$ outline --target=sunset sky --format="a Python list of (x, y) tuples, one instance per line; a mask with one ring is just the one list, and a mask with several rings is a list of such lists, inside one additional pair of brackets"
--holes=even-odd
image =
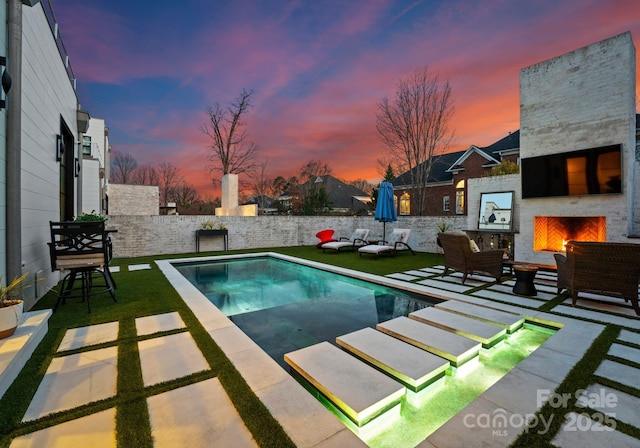
[(93, 116), (106, 119), (112, 150), (131, 153), (140, 164), (168, 161), (180, 167), (181, 174), (204, 195), (217, 195), (207, 171), (208, 139), (199, 129), (207, 121), (206, 108), (217, 102), (226, 105), (244, 89), (254, 89), (253, 108), (248, 118), (250, 140), (260, 145), (260, 157), (267, 161), (269, 177), (297, 175), (301, 166), (313, 158), (328, 164), (336, 177), (351, 180), (362, 177), (375, 184), (381, 179), (376, 162), (386, 151), (375, 130), (377, 102), (393, 95), (399, 79), (424, 66), (451, 83), (455, 112), (451, 125), (456, 135), (454, 150), (466, 149), (471, 145), (486, 146), (519, 128), (519, 69), (630, 30), (637, 50), (640, 46), (640, 6), (637, 0), (442, 0), (405, 1), (393, 0), (51, 0), (76, 78), (80, 104)]

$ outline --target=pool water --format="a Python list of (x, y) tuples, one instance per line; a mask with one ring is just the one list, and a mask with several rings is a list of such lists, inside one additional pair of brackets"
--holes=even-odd
[(435, 304), (438, 300), (294, 263), (267, 257), (246, 259), (178, 264), (174, 266), (246, 334), (283, 367), (288, 370), (284, 357), (286, 353), (324, 341), (334, 343), (336, 337), (367, 327), (374, 327), (378, 323), (400, 316), (405, 316), (414, 311)]

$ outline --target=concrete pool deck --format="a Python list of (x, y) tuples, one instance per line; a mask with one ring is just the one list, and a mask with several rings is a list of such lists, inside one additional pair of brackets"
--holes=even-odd
[[(561, 328), (554, 335), (509, 373), (419, 445), (423, 447), (478, 446), (507, 446), (516, 439), (521, 427), (483, 427), (473, 418), (483, 415), (502, 415), (514, 422), (521, 416), (533, 414), (548, 397), (585, 353), (605, 327), (603, 323), (615, 324), (625, 328), (609, 351), (612, 356), (629, 360), (640, 366), (640, 320), (617, 299), (608, 304), (605, 297), (589, 309), (558, 305), (551, 313), (534, 309), (557, 295), (553, 286), (537, 285), (540, 294), (532, 299), (511, 294), (512, 283), (494, 284), (479, 276), (470, 277), (464, 286), (456, 274), (440, 278), (441, 267), (396, 273), (383, 278), (367, 274), (356, 273), (362, 278), (460, 303), (467, 303), (518, 314), (530, 321)], [(214, 306), (166, 260), (157, 264), (218, 345), (298, 447), (331, 447), (364, 446), (363, 442)], [(152, 397), (148, 402), (156, 446), (177, 446), (177, 440), (189, 440), (189, 446), (205, 447), (212, 436), (221, 442), (234, 440), (226, 446), (256, 446), (233, 406), (233, 397), (228, 397), (213, 378)], [(58, 349), (71, 353), (60, 365), (48, 367), (56, 370), (57, 384), (42, 384), (24, 418), (29, 418), (70, 406), (77, 406), (113, 392), (109, 379), (115, 368), (112, 354), (96, 350), (73, 355), (74, 347), (98, 344), (114, 337), (113, 325), (87, 327), (69, 332)], [(145, 377), (145, 384), (187, 375), (204, 368), (188, 331), (146, 340), (150, 342), (139, 346), (142, 371), (154, 372)], [(104, 411), (14, 439), (12, 447), (41, 446), (69, 446), (70, 440), (76, 445), (101, 437), (99, 446), (115, 446), (114, 409)], [(618, 431), (581, 431), (568, 427), (556, 436), (553, 443), (559, 446), (601, 446), (601, 436), (612, 446), (640, 446), (640, 441)], [(612, 388), (593, 384), (593, 392), (601, 390), (617, 396), (616, 419), (638, 428), (640, 423), (636, 410), (640, 407), (640, 399)], [(156, 332), (182, 328), (180, 317), (172, 314), (151, 316), (135, 323), (138, 333), (152, 335)], [(606, 360), (598, 368), (597, 374), (605, 377), (616, 371), (616, 381), (638, 389), (640, 369)], [(105, 388), (77, 387), (92, 379), (93, 374), (104, 377)], [(181, 353), (178, 362), (168, 362), (162, 353)], [(330, 266), (332, 271), (354, 276), (354, 272)], [(283, 259), (291, 257), (268, 253)], [(203, 408), (209, 417), (201, 418)], [(616, 314), (601, 313), (602, 308)]]

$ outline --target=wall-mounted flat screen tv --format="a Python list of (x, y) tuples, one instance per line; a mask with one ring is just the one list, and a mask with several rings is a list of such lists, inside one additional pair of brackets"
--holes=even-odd
[(622, 146), (618, 144), (606, 146), (521, 159), (522, 198), (530, 198), (603, 194), (622, 194)]

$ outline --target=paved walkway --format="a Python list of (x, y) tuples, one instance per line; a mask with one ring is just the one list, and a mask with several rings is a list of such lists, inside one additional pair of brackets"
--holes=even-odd
[[(53, 413), (67, 410), (114, 396), (116, 392), (117, 366), (117, 350), (116, 346), (94, 349), (90, 347), (116, 341), (118, 334), (118, 322), (114, 322), (67, 330), (57, 352), (61, 355), (53, 359), (24, 417), (23, 422), (40, 418)], [(249, 447), (257, 446), (217, 378), (213, 378), (149, 397), (147, 401), (155, 447), (171, 447), (184, 446), (186, 440), (193, 447), (207, 447), (215, 439), (220, 446)], [(185, 376), (208, 369), (208, 364), (188, 331), (164, 336), (153, 337), (137, 342), (145, 387)], [(13, 439), (11, 447), (60, 447), (81, 446), (116, 447), (115, 422), (115, 409), (113, 408)], [(186, 328), (177, 312), (136, 319), (137, 336), (141, 336)], [(79, 349), (89, 349), (74, 354)]]
[[(624, 388), (640, 389), (640, 319), (618, 299), (596, 296), (578, 302), (583, 308), (575, 308), (564, 302), (553, 309), (563, 315), (540, 312), (535, 309), (556, 297), (553, 274), (538, 273), (538, 296), (531, 298), (511, 294), (512, 280), (498, 285), (481, 276), (471, 276), (463, 286), (458, 273), (441, 278), (442, 266), (393, 274), (386, 277), (399, 286), (411, 285), (424, 293), (519, 313), (534, 321), (554, 321), (566, 326), (515, 369), (465, 409), (466, 413), (490, 413), (502, 409), (510, 415), (531, 413), (531, 408), (522, 398), (545, 388), (552, 392), (603, 329), (603, 322), (624, 327), (607, 357), (596, 370), (596, 376), (615, 379)], [(163, 270), (179, 292), (200, 318), (207, 330), (298, 446), (362, 446), (361, 442), (347, 430), (310, 395), (223, 316), (201, 301), (189, 286), (165, 266)], [(114, 396), (116, 392), (117, 348), (108, 344), (118, 339), (118, 322), (68, 329), (24, 417), (26, 421)], [(155, 447), (190, 446), (194, 448), (212, 446), (211, 441), (216, 440), (215, 446), (250, 447), (256, 444), (218, 380), (211, 378), (147, 398)], [(144, 386), (148, 386), (209, 369), (206, 361), (177, 312), (136, 319), (137, 336), (147, 336), (138, 342)], [(115, 446), (115, 407), (13, 439), (11, 447)], [(569, 416), (553, 443), (559, 447), (640, 446), (640, 441), (616, 430), (601, 430), (600, 422), (582, 414)], [(506, 446), (514, 440), (514, 431), (507, 438), (491, 432), (495, 428), (467, 429), (461, 412), (419, 446), (424, 447), (475, 446)], [(589, 386), (586, 397), (615, 397), (617, 403), (589, 402), (589, 408), (606, 414), (614, 414), (616, 420), (640, 429), (640, 399), (615, 387), (595, 383)], [(130, 271), (150, 266), (129, 266)], [(632, 361), (633, 365), (621, 364), (620, 359)]]

